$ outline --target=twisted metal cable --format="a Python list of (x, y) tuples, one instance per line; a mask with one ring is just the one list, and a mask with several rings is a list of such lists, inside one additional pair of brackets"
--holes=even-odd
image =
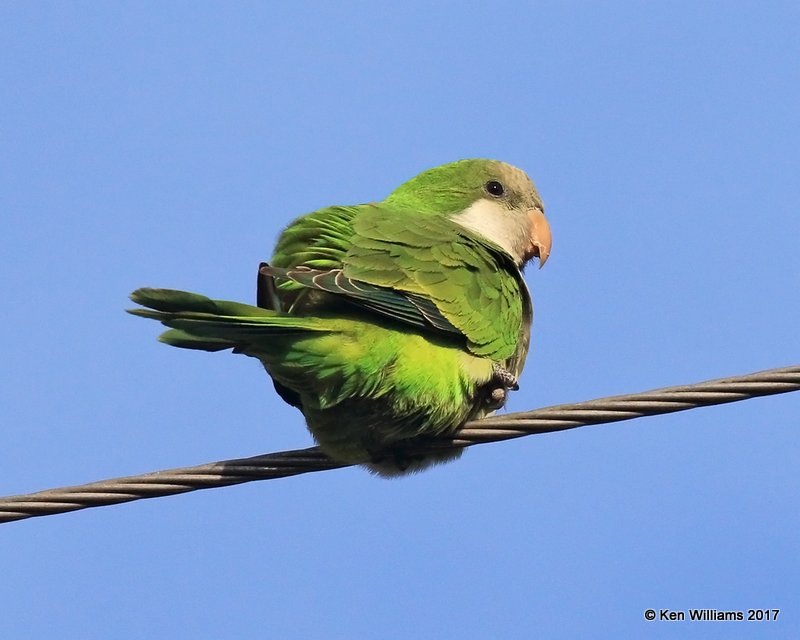
[[(733, 377), (633, 394), (616, 396), (492, 417), (468, 423), (453, 436), (430, 441), (416, 448), (415, 453), (427, 450), (469, 446), (519, 437), (662, 414), (800, 390), (800, 365)], [(193, 491), (351, 466), (330, 459), (316, 447), (282, 452), (95, 482), (78, 486), (47, 490), (30, 494), (0, 498), (0, 523), (100, 506), (108, 505)]]

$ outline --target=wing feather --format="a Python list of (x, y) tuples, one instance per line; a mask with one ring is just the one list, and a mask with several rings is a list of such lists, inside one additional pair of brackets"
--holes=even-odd
[[(527, 336), (532, 312), (530, 298), (520, 272), (511, 258), (499, 247), (445, 217), (422, 214), (382, 204), (351, 207), (330, 207), (305, 216), (291, 225), (280, 238), (267, 275), (277, 278), (277, 287), (284, 306), (288, 307), (306, 290), (320, 291), (359, 306), (364, 309), (417, 327), (466, 338), (467, 348), (477, 355), (511, 363), (520, 369), (527, 350)], [(326, 300), (307, 296), (315, 304), (326, 305)]]

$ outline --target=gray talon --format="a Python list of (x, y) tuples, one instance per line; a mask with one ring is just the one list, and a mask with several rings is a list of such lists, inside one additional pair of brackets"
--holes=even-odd
[(487, 398), (487, 402), (492, 405), (501, 406), (505, 403), (506, 398), (507, 394), (506, 390), (502, 388), (493, 388)]
[(493, 367), (493, 375), (492, 382), (500, 385), (505, 389), (516, 391), (519, 390), (518, 380), (514, 375), (502, 366), (495, 364)]

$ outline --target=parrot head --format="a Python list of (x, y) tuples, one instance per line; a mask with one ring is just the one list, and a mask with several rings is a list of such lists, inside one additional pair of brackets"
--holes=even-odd
[(467, 159), (433, 168), (420, 174), (398, 187), (385, 201), (389, 204), (413, 208), (420, 214), (447, 216), (460, 225), (499, 246), (521, 267), (534, 257), (538, 257), (540, 267), (544, 265), (550, 253), (552, 240), (542, 201), (531, 179), (520, 169), (499, 161), (484, 159)]

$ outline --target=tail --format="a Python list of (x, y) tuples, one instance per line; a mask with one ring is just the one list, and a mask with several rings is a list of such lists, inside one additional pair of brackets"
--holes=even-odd
[(161, 342), (181, 348), (214, 351), (229, 349), (244, 351), (251, 345), (262, 343), (271, 336), (300, 332), (330, 332), (330, 323), (321, 318), (292, 316), (284, 313), (224, 300), (213, 300), (204, 296), (183, 291), (166, 289), (142, 288), (131, 293), (130, 299), (145, 308), (127, 310), (134, 315), (157, 320), (171, 329), (158, 336)]

